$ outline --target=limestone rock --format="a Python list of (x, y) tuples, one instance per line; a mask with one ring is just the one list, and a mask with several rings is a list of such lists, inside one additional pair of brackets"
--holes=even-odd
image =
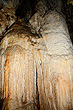
[[(72, 110), (73, 106), (73, 48), (70, 39), (67, 27), (65, 21), (61, 15), (54, 11), (50, 11), (52, 12), (47, 12), (43, 17), (38, 13), (37, 13), (32, 17), (30, 21), (31, 27), (27, 23), (23, 22), (20, 20), (16, 22), (15, 23), (7, 32), (1, 42), (0, 47), (0, 75), (2, 80), (0, 80), (1, 89), (0, 89), (3, 95), (1, 97), (5, 99), (3, 106), (3, 110), (40, 110), (68, 110), (68, 109)], [(42, 37), (37, 36), (39, 35), (33, 34), (36, 32), (40, 34), (41, 32)], [(33, 33), (31, 32), (32, 28), (34, 28), (35, 32)], [(36, 16), (36, 21), (35, 19)]]
[(7, 4), (5, 4), (5, 5), (0, 11), (0, 40), (4, 34), (11, 25), (16, 21), (15, 10), (13, 5), (11, 1)]

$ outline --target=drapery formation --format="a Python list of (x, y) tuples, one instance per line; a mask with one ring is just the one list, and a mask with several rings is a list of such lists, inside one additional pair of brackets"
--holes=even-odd
[[(70, 39), (67, 27), (64, 18), (58, 13), (54, 11), (49, 11), (51, 12), (47, 12), (43, 17), (38, 13), (35, 13), (29, 21), (30, 25), (21, 21), (17, 21), (12, 27), (11, 29), (6, 36), (2, 39), (0, 47), (1, 49), (1, 54), (0, 59), (1, 65), (0, 63), (1, 69), (1, 80), (0, 80), (2, 96), (5, 99), (3, 107), (3, 110), (17, 110), (15, 109), (22, 110), (68, 110), (72, 110), (73, 106), (73, 48)], [(33, 33), (36, 31), (37, 35)], [(31, 25), (32, 29), (30, 27)]]

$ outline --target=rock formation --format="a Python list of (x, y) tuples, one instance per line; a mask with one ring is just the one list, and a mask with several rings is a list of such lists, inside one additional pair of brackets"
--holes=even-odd
[[(0, 82), (0, 95), (4, 100), (3, 106), (2, 110), (72, 110), (73, 108), (73, 48), (66, 23), (62, 15), (55, 11), (48, 11), (47, 7), (41, 2), (39, 2), (41, 8), (32, 16), (28, 23), (24, 22), (20, 19), (19, 18), (17, 22), (16, 20), (16, 16), (14, 22), (8, 25), (9, 26), (7, 32), (5, 33), (0, 45), (0, 77), (1, 75)], [(44, 11), (42, 7), (46, 7)], [(3, 26), (4, 22), (3, 20), (2, 24), (3, 23), (1, 26)], [(6, 29), (7, 25), (6, 24), (4, 29)], [(2, 12), (1, 11), (1, 16), (3, 16)], [(4, 31), (2, 30), (1, 34)]]

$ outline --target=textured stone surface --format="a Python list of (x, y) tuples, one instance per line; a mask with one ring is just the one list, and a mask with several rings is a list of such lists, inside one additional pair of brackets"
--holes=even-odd
[[(73, 77), (73, 52), (71, 43), (69, 37), (66, 25), (65, 23), (58, 13), (52, 12), (51, 12), (44, 16), (45, 24), (42, 25), (40, 32), (41, 33), (43, 37), (41, 38), (37, 38), (31, 34), (30, 28), (27, 28), (27, 24), (22, 24), (22, 22), (17, 22), (14, 26), (12, 31), (8, 34), (4, 38), (1, 43), (1, 53), (2, 74), (2, 89), (4, 94), (4, 98), (6, 99), (5, 109), (3, 110), (12, 110), (18, 108), (19, 110), (23, 110), (20, 107), (26, 104), (29, 105), (31, 102), (31, 106), (26, 106), (28, 107), (23, 109), (30, 109), (28, 110), (37, 109), (33, 104), (38, 105), (39, 102), (40, 106), (40, 110), (56, 110), (54, 109), (63, 110), (72, 109), (72, 98), (73, 86), (72, 88), (73, 81), (72, 83)], [(39, 98), (37, 101), (38, 96), (39, 94)], [(37, 92), (38, 90), (38, 94), (37, 96)]]
[(0, 12), (0, 40), (2, 38), (4, 34), (12, 24), (16, 21), (15, 10), (13, 5), (11, 1), (9, 3), (4, 6), (5, 7), (1, 9)]
[[(73, 108), (73, 48), (70, 39), (67, 27), (65, 21), (61, 15), (54, 11), (50, 11), (52, 12), (48, 12), (42, 17), (39, 12), (35, 13), (30, 20), (30, 25), (20, 20), (16, 22), (15, 23), (7, 32), (1, 42), (0, 47), (0, 76), (1, 76), (0, 80), (0, 84), (1, 98), (4, 98), (3, 110), (40, 110), (72, 110)], [(38, 33), (42, 35), (42, 37), (39, 37)]]

